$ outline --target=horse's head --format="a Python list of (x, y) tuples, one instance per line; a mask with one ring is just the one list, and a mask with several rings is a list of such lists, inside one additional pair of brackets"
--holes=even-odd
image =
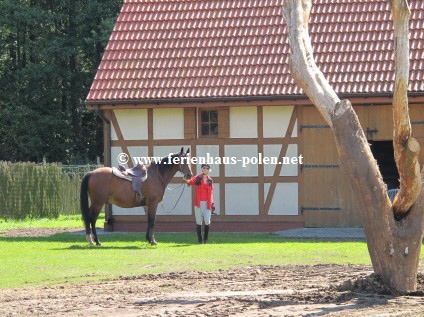
[(182, 146), (181, 150), (178, 155), (181, 159), (180, 160), (180, 171), (184, 174), (185, 178), (186, 178), (190, 179), (193, 175), (191, 169), (191, 163), (189, 153), (189, 147), (186, 152), (184, 152), (184, 148)]

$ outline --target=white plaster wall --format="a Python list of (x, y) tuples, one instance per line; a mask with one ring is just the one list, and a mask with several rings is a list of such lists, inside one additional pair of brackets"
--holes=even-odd
[(153, 139), (184, 139), (184, 108), (165, 108), (161, 109), (153, 109)]
[[(192, 202), (191, 193), (191, 189), (185, 185), (177, 184), (168, 184), (167, 188), (165, 191), (164, 197), (161, 203), (159, 203), (157, 210), (157, 215), (191, 215), (191, 208)], [(181, 198), (179, 200), (180, 194)]]
[[(130, 155), (133, 161), (133, 164), (136, 165), (134, 162), (134, 158), (135, 156), (140, 157), (147, 157), (148, 155), (148, 150), (147, 146), (129, 146), (128, 149)], [(111, 146), (111, 165), (115, 167), (117, 167), (119, 164), (124, 166), (127, 168), (129, 168), (128, 164), (126, 164), (118, 163), (118, 155), (123, 152), (122, 151), (121, 147), (117, 146), (113, 146), (112, 148)]]
[(258, 168), (257, 164), (246, 164), (245, 168), (242, 161), (244, 156), (250, 160), (253, 157), (258, 157), (258, 150), (257, 145), (225, 145), (225, 156), (230, 158), (234, 156), (238, 160), (236, 164), (225, 164), (225, 176), (258, 176)]
[[(220, 184), (214, 182), (213, 199), (214, 199), (215, 209), (215, 213), (219, 214), (221, 213), (220, 206)], [(212, 219), (213, 221), (213, 218)]]
[[(124, 109), (122, 110), (114, 110), (115, 115), (116, 117), (122, 133), (125, 140), (148, 140), (148, 131), (147, 124), (148, 126), (147, 113), (147, 109)], [(118, 140), (117, 136), (112, 124), (111, 125), (111, 140)]]
[(258, 185), (257, 183), (227, 183), (225, 186), (225, 215), (259, 215)]
[[(277, 183), (276, 187), (270, 207), (268, 214), (271, 215), (298, 215), (298, 183)], [(270, 183), (264, 183), (265, 200), (267, 197), (270, 185)]]
[(145, 213), (143, 207), (129, 208), (121, 208), (117, 206), (113, 205), (112, 206), (112, 214), (115, 215), (144, 215)]
[(187, 151), (187, 148), (191, 147), (188, 145), (172, 145), (170, 146), (154, 146), (153, 149), (154, 156), (168, 156), (170, 152), (172, 154), (180, 152), (182, 146), (184, 149), (184, 151)]
[(184, 149), (184, 151), (188, 151), (186, 150), (191, 146), (187, 145), (172, 145), (170, 146), (155, 146), (153, 147), (153, 151), (154, 157), (161, 157), (168, 156), (170, 153), (173, 154), (180, 152), (182, 146)]
[[(136, 161), (135, 163), (134, 157), (142, 157), (147, 158), (148, 156), (148, 147), (146, 146), (129, 146), (128, 149), (130, 155), (133, 161), (134, 167), (137, 163)], [(149, 163), (145, 161), (141, 162), (144, 164), (148, 164)]]
[(296, 137), (298, 136), (297, 132), (298, 128), (297, 124), (297, 120), (296, 119), (294, 126), (294, 128), (292, 132), (292, 137)]
[[(213, 162), (215, 162), (215, 158), (219, 156), (219, 146), (217, 145), (197, 145), (196, 150), (196, 157), (199, 158), (204, 157), (206, 161), (208, 158), (207, 153), (209, 153), (209, 157), (210, 157), (212, 161), (212, 163), (208, 163), (211, 165), (212, 172), (211, 170), (210, 175), (211, 177), (215, 177), (219, 176), (219, 167), (221, 167), (217, 164), (214, 164)], [(201, 171), (201, 164), (197, 164), (197, 173), (198, 175)]]
[[(167, 156), (171, 153), (172, 154), (176, 153), (180, 151), (182, 146), (178, 145), (174, 146), (155, 146), (153, 147), (153, 151), (154, 157), (163, 157)], [(178, 171), (175, 175), (175, 177), (181, 177), (182, 180), (183, 175), (182, 173)], [(188, 145), (184, 145), (184, 151), (186, 151), (189, 146)]]
[[(263, 136), (266, 138), (284, 137), (286, 133), (292, 113), (294, 110), (294, 106), (263, 106)], [(297, 136), (297, 125), (296, 123), (292, 134), (293, 138)]]
[(230, 138), (255, 138), (258, 136), (257, 131), (257, 107), (250, 106), (252, 107), (229, 107), (229, 118)]
[[(279, 153), (281, 149), (281, 145), (277, 144), (265, 144), (264, 147), (264, 157), (276, 157), (278, 158), (278, 162), (282, 162), (281, 158), (278, 157)], [(280, 176), (298, 176), (298, 164), (284, 164), (280, 172)], [(298, 157), (297, 144), (288, 144), (287, 152), (283, 155), (290, 158), (294, 157)], [(274, 164), (264, 164), (264, 176), (273, 176), (276, 165)]]
[(126, 163), (125, 165), (120, 163), (118, 163), (117, 158), (120, 153), (122, 153), (122, 151), (121, 147), (117, 146), (119, 147), (112, 146), (111, 149), (111, 166), (116, 167), (120, 164), (121, 165), (126, 166), (124, 167), (128, 168), (128, 166)]

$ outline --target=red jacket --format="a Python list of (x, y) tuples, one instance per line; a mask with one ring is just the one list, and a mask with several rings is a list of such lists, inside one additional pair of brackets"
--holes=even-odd
[[(213, 198), (213, 190), (214, 186), (211, 178), (208, 175), (208, 180), (212, 181), (210, 186), (207, 186), (208, 190), (207, 209), (212, 210)], [(198, 207), (200, 207), (200, 185), (196, 187), (195, 202), (195, 206)], [(200, 175), (195, 176), (189, 180), (188, 185), (196, 185), (196, 178), (200, 176), (203, 183), (203, 174), (198, 174)]]

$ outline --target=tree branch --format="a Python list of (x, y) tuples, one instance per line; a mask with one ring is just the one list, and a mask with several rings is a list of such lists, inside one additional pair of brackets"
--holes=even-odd
[(395, 159), (400, 178), (400, 190), (395, 199), (393, 205), (393, 210), (396, 216), (400, 217), (409, 211), (411, 207), (416, 201), (421, 191), (421, 180), (418, 156), (420, 149), (419, 143), (415, 139), (411, 137), (411, 127), (409, 115), (408, 102), (409, 62), (409, 18), (411, 14), (407, 0), (391, 0), (395, 39), (395, 88), (393, 102), (393, 115), (394, 129), (393, 140)]
[(306, 94), (315, 105), (322, 115), (327, 123), (332, 126), (330, 114), (334, 109), (336, 104), (341, 101), (316, 65), (313, 56), (313, 51), (310, 40), (308, 30), (308, 24), (309, 16), (312, 4), (310, 0), (285, 0), (283, 7), (283, 13), (287, 24), (287, 28), (291, 51), (289, 62), (290, 71), (297, 84), (303, 89)]

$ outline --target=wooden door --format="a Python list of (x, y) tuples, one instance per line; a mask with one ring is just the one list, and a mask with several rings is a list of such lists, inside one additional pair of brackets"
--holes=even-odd
[(301, 209), (304, 215), (305, 223), (305, 227), (328, 227), (337, 226), (341, 222), (342, 212), (339, 199), (340, 195), (340, 168), (338, 154), (335, 146), (334, 137), (331, 129), (323, 119), (318, 111), (313, 107), (303, 107), (303, 123), (301, 127), (301, 136), (303, 140), (303, 151), (304, 163), (301, 168), (301, 173), (303, 188), (303, 196)]
[[(332, 131), (315, 108), (303, 106), (303, 123), (301, 127), (301, 135), (303, 146), (304, 163), (301, 175), (302, 193), (301, 204), (306, 227), (328, 227), (361, 226), (358, 209), (360, 206), (355, 198), (347, 175), (341, 167)], [(393, 126), (392, 105), (367, 105), (365, 106), (354, 106), (366, 136), (370, 140), (379, 141), (392, 140)], [(424, 165), (424, 105), (410, 105), (410, 115), (413, 135), (419, 142), (421, 146), (420, 157), (420, 163)]]
[[(302, 206), (301, 208), (304, 215), (305, 223), (305, 227), (337, 227), (360, 226), (360, 223), (357, 211), (357, 205), (352, 192), (351, 186), (346, 174), (340, 166), (340, 162), (332, 130), (325, 122), (318, 111), (313, 107), (303, 107), (303, 123), (301, 127), (301, 135), (303, 142), (303, 149), (304, 163), (301, 169), (301, 173), (303, 188)], [(366, 118), (365, 113), (361, 107), (358, 112), (358, 116)]]
[(420, 144), (420, 149), (421, 147), (419, 158), (420, 162), (420, 166), (423, 166), (424, 162), (424, 104), (414, 104), (416, 105), (411, 105), (409, 106), (410, 112), (410, 116), (412, 132), (413, 137), (415, 137)]
[(393, 113), (392, 106), (388, 105), (374, 105), (363, 107), (367, 112), (367, 121), (361, 123), (368, 140), (381, 141), (393, 140)]

